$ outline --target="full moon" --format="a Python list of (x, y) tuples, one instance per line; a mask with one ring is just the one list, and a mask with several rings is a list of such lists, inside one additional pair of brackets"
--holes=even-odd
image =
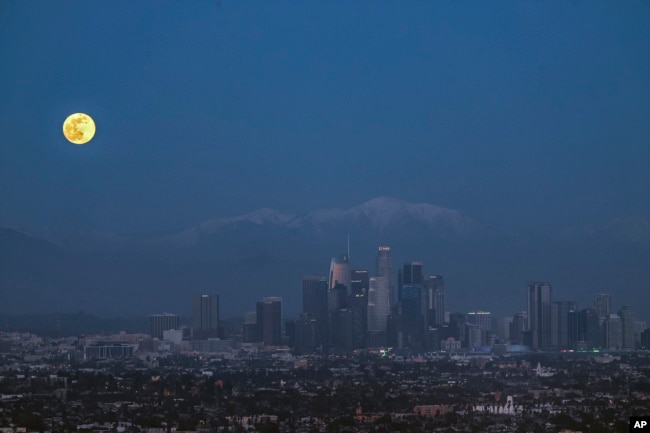
[(86, 114), (82, 113), (74, 113), (67, 117), (63, 124), (63, 133), (67, 140), (74, 144), (81, 145), (86, 143), (92, 139), (95, 134), (96, 129), (95, 124), (92, 118)]

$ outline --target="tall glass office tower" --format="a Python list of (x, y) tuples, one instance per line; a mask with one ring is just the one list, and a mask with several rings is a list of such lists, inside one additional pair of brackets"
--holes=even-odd
[(368, 302), (368, 332), (385, 332), (386, 330), (387, 320), (390, 313), (389, 288), (389, 284), (386, 277), (371, 277), (369, 281)]
[(427, 291), (427, 300), (426, 322), (429, 326), (442, 325), (445, 321), (445, 310), (446, 312), (445, 298), (444, 278), (440, 275), (430, 275), (424, 279), (424, 285)]
[(392, 274), (392, 265), (390, 247), (388, 246), (379, 246), (377, 255), (376, 260), (376, 277), (384, 277), (388, 280), (389, 299), (391, 306), (396, 302), (393, 285)]
[(626, 349), (635, 349), (635, 323), (636, 321), (634, 312), (631, 306), (624, 306), (619, 309), (619, 315), (621, 319), (622, 323), (622, 347)]
[(324, 344), (328, 341), (329, 318), (328, 305), (328, 278), (323, 275), (307, 275), (303, 277), (302, 284), (303, 308), (303, 313), (316, 320), (317, 335), (318, 337), (317, 345)]
[(551, 284), (547, 282), (534, 282), (529, 284), (528, 289), (528, 329), (531, 333), (533, 349), (546, 349), (551, 347), (552, 341), (551, 335), (552, 335), (551, 329), (552, 289)]
[(345, 286), (347, 290), (347, 294), (350, 295), (351, 291), (351, 270), (348, 256), (347, 254), (343, 254), (336, 257), (332, 258), (330, 266), (329, 283), (329, 289), (332, 290), (337, 284), (341, 284)]
[(594, 303), (594, 307), (598, 313), (599, 317), (605, 319), (609, 317), (611, 313), (611, 295), (604, 293), (600, 293), (595, 295)]
[(419, 285), (423, 284), (423, 272), (422, 270), (423, 266), (422, 262), (413, 261), (415, 262), (409, 262), (404, 264), (403, 268), (399, 274), (398, 283), (398, 302), (402, 303), (402, 290), (405, 285)]

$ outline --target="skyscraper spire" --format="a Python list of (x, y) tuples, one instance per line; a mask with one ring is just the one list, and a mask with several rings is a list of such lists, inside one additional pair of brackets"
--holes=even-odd
[(348, 260), (349, 262), (350, 254), (350, 237), (351, 236), (347, 235), (347, 252)]

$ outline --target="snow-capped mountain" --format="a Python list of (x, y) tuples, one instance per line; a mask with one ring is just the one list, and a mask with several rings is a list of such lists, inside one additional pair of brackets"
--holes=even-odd
[(202, 223), (197, 226), (186, 229), (165, 238), (152, 240), (150, 244), (157, 245), (168, 243), (174, 244), (185, 247), (195, 245), (205, 236), (208, 236), (222, 230), (226, 230), (242, 224), (249, 224), (257, 226), (287, 226), (299, 219), (296, 215), (286, 214), (276, 210), (268, 208), (263, 208), (240, 216), (222, 218), (209, 220)]
[(460, 231), (468, 230), (477, 225), (476, 221), (464, 215), (459, 211), (425, 203), (412, 203), (388, 197), (379, 197), (348, 209), (317, 210), (307, 215), (304, 220), (314, 225), (333, 224), (344, 222), (351, 222), (361, 225), (367, 225), (375, 230), (382, 231), (401, 224), (420, 223), (432, 228), (443, 226)]
[(438, 230), (447, 234), (462, 234), (477, 230), (480, 224), (459, 211), (425, 203), (412, 203), (388, 197), (379, 197), (348, 209), (326, 209), (314, 211), (302, 216), (287, 214), (277, 210), (265, 208), (239, 216), (208, 220), (196, 226), (156, 241), (154, 243), (169, 243), (186, 247), (195, 245), (205, 238), (216, 233), (247, 225), (292, 231), (300, 230), (320, 233), (335, 226), (350, 228), (355, 227), (381, 232), (405, 226), (416, 224), (429, 230)]

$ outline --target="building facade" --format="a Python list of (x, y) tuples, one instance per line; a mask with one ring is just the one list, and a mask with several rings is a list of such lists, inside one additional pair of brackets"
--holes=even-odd
[(622, 322), (622, 348), (627, 349), (635, 349), (635, 327), (636, 323), (635, 315), (633, 311), (631, 306), (623, 306), (619, 311), (619, 316)]
[(620, 318), (617, 314), (610, 314), (605, 323), (605, 337), (606, 339), (605, 344), (608, 349), (620, 349), (623, 344), (623, 331), (622, 322)]
[(192, 319), (192, 338), (198, 340), (219, 337), (219, 299), (218, 295), (201, 294), (203, 295), (197, 295), (193, 298)]
[(351, 270), (349, 262), (349, 258), (347, 254), (343, 254), (331, 259), (329, 277), (329, 289), (332, 290), (338, 284), (345, 285), (348, 296), (351, 292)]
[(391, 250), (389, 246), (379, 246), (376, 259), (376, 277), (385, 277), (388, 282), (389, 297), (390, 305), (393, 305), (396, 301), (393, 284), (392, 273), (392, 267)]
[(149, 315), (150, 327), (150, 334), (152, 338), (163, 339), (163, 331), (175, 329), (179, 329), (179, 316), (174, 314), (165, 313), (161, 314)]
[(399, 274), (398, 285), (398, 301), (401, 302), (402, 300), (402, 290), (404, 286), (409, 285), (423, 285), (423, 263), (418, 261), (414, 261), (412, 262), (408, 262), (404, 264)]
[(369, 282), (368, 303), (368, 332), (386, 332), (387, 319), (390, 314), (390, 298), (389, 283), (386, 277), (371, 277)]
[(552, 303), (551, 318), (551, 329), (552, 333), (551, 338), (551, 346), (558, 349), (565, 349), (569, 348), (569, 325), (568, 320), (570, 311), (574, 311), (577, 309), (576, 302), (572, 301), (556, 301)]
[(446, 309), (445, 300), (445, 296), (444, 279), (442, 275), (429, 275), (424, 280), (424, 286), (427, 290), (427, 314), (426, 312), (427, 324), (430, 326), (442, 325), (445, 321), (445, 313)]
[(281, 330), (282, 316), (281, 298), (277, 297), (266, 297), (261, 301), (257, 301), (257, 327), (259, 334), (259, 340), (268, 346), (276, 346), (282, 344), (282, 334)]
[(359, 270), (351, 270), (351, 280), (350, 285), (351, 291), (351, 295), (355, 295), (366, 294), (368, 290), (369, 286), (369, 274), (368, 270), (363, 269)]
[(594, 307), (597, 312), (599, 317), (605, 319), (609, 317), (611, 313), (611, 295), (604, 293), (600, 293), (595, 295), (594, 303)]
[(540, 350), (545, 350), (551, 348), (551, 319), (552, 289), (551, 284), (547, 282), (534, 282), (529, 284), (528, 289), (528, 331), (530, 331), (531, 343), (533, 349)]
[(491, 331), (492, 325), (492, 317), (490, 312), (484, 311), (474, 311), (467, 313), (467, 323), (475, 324), (479, 326), (479, 328), (485, 331)]
[(304, 276), (302, 280), (303, 313), (316, 321), (315, 325), (317, 334), (317, 345), (327, 344), (328, 338), (329, 322), (328, 299), (328, 278), (323, 275), (314, 274)]

